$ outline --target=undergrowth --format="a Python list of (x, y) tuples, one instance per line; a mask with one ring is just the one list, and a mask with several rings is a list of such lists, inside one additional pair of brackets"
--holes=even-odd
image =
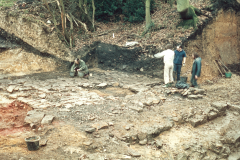
[(0, 0), (0, 7), (10, 7), (14, 5), (16, 1), (17, 0)]
[(181, 27), (187, 29), (191, 27), (194, 27), (195, 29), (197, 22), (198, 24), (198, 18), (196, 12), (195, 14), (195, 9), (198, 13), (200, 11), (196, 10), (193, 6), (190, 6), (188, 10), (188, 19), (182, 19), (182, 20), (178, 25), (177, 27)]

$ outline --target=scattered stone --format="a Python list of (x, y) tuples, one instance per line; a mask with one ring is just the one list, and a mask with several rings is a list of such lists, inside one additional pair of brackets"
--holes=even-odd
[(132, 149), (129, 149), (128, 153), (133, 157), (140, 157), (142, 155), (136, 151)]
[(102, 83), (96, 86), (96, 87), (100, 88), (104, 88), (107, 87), (107, 83)]
[(65, 106), (68, 110), (68, 108), (72, 108), (74, 106), (71, 104), (66, 104)]
[(239, 113), (237, 112), (233, 112), (233, 113), (235, 116), (239, 116)]
[(113, 83), (112, 86), (114, 87), (118, 87), (119, 85), (119, 83), (117, 82), (115, 83)]
[(182, 94), (183, 96), (187, 96), (189, 92), (189, 90), (186, 91), (182, 93), (184, 94)]
[(51, 124), (54, 118), (54, 116), (50, 115), (46, 115), (42, 120), (41, 124), (43, 125), (46, 124)]
[(141, 132), (146, 134), (147, 135), (147, 139), (150, 140), (155, 137), (157, 136), (161, 133), (170, 129), (173, 127), (173, 121), (171, 121), (164, 123), (164, 125), (158, 124), (157, 124), (145, 127), (142, 127)]
[(142, 112), (143, 110), (143, 108), (135, 106), (129, 106), (129, 108), (138, 112)]
[(31, 114), (28, 113), (28, 114), (25, 118), (24, 122), (28, 124), (34, 123), (32, 124), (40, 123), (43, 118), (45, 114), (41, 112), (38, 112), (34, 111), (36, 112), (31, 112)]
[(94, 131), (97, 129), (93, 128), (87, 128), (86, 127), (85, 132), (90, 133), (96, 132)]
[(147, 136), (147, 134), (145, 133), (140, 133), (137, 135), (139, 140), (141, 141), (145, 139)]
[(11, 86), (7, 87), (7, 91), (10, 93), (12, 93), (16, 86), (14, 85), (9, 85)]
[(143, 72), (144, 70), (145, 69), (141, 68), (140, 71)]
[(194, 94), (197, 94), (195, 95), (200, 94), (204, 94), (205, 92), (205, 90), (203, 89), (197, 89), (194, 91)]
[(215, 108), (220, 112), (222, 113), (226, 111), (228, 105), (225, 103), (217, 102), (215, 102), (210, 105)]
[(46, 146), (47, 144), (48, 139), (40, 139), (39, 144), (39, 146)]
[(147, 139), (143, 139), (145, 140), (139, 141), (139, 144), (143, 145), (147, 144)]
[(126, 126), (125, 128), (126, 130), (130, 130), (130, 126)]
[(228, 158), (228, 160), (239, 160), (240, 158), (240, 153), (238, 152), (234, 152), (236, 153), (232, 153)]
[(234, 111), (240, 113), (240, 106), (238, 105), (236, 105), (228, 104), (229, 108), (229, 110)]
[(160, 102), (160, 100), (158, 99), (153, 99), (153, 104), (159, 104)]
[(60, 108), (59, 111), (62, 112), (70, 112), (70, 109), (64, 108)]
[(34, 129), (37, 127), (35, 124), (31, 123), (30, 126), (33, 130)]
[(144, 105), (149, 106), (153, 105), (153, 100), (152, 99), (148, 99), (144, 102), (143, 103)]
[(108, 124), (109, 126), (113, 126), (115, 125), (111, 122), (109, 122)]
[(240, 131), (236, 132), (228, 132), (225, 136), (225, 137), (222, 141), (222, 143), (233, 144), (234, 144), (240, 141)]
[(208, 116), (208, 119), (211, 120), (212, 120), (218, 117), (218, 112), (212, 111), (210, 111), (207, 116)]
[(83, 142), (84, 145), (89, 146), (94, 142), (91, 141), (90, 141)]
[(16, 94), (10, 94), (9, 97), (11, 99), (17, 99), (18, 95)]
[(108, 124), (105, 122), (98, 122), (94, 124), (91, 126), (95, 128), (98, 130), (108, 128)]
[(46, 94), (44, 93), (45, 94), (40, 94), (39, 96), (40, 98), (45, 99), (46, 98)]
[(156, 143), (156, 147), (159, 149), (161, 149), (163, 145), (162, 142), (163, 141), (157, 140)]
[(131, 156), (123, 155), (118, 157), (120, 159), (131, 159), (132, 157)]
[(202, 98), (202, 95), (198, 96), (200, 95), (188, 95), (188, 98), (191, 99), (195, 99)]
[(212, 107), (210, 107), (206, 109), (206, 112), (209, 120), (212, 120), (218, 117), (219, 115), (219, 113), (217, 109)]
[(180, 153), (179, 155), (178, 153), (176, 160), (188, 160), (188, 156), (184, 153)]
[(193, 127), (197, 127), (197, 126), (207, 122), (207, 116), (203, 115), (196, 115), (195, 117), (190, 119), (189, 121), (190, 123)]

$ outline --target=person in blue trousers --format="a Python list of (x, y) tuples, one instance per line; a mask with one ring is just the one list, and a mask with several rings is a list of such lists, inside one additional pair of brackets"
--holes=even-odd
[[(182, 48), (182, 46), (178, 46), (177, 48), (178, 49), (174, 51), (175, 55), (174, 56), (174, 75), (178, 74), (177, 75), (177, 80), (176, 78), (173, 80), (177, 81), (175, 80), (179, 81), (180, 79), (180, 75), (182, 66), (185, 66), (186, 59), (187, 55), (186, 57), (186, 53)], [(176, 77), (175, 75), (174, 77)]]
[(192, 54), (192, 58), (194, 59), (191, 73), (192, 73), (191, 80), (190, 79), (191, 85), (192, 87), (199, 88), (198, 84), (197, 83), (198, 78), (200, 77), (201, 71), (201, 60), (202, 60), (197, 53), (193, 53), (195, 54)]

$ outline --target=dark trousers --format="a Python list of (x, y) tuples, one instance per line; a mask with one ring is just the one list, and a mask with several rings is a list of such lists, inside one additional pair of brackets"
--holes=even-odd
[(195, 75), (193, 73), (190, 81), (193, 87), (198, 87), (197, 80), (195, 79)]
[[(177, 75), (177, 80), (178, 82), (180, 80), (180, 76), (182, 65), (174, 64), (174, 72), (176, 73), (173, 73)], [(174, 77), (176, 77), (175, 75)], [(175, 78), (174, 80), (176, 80)]]

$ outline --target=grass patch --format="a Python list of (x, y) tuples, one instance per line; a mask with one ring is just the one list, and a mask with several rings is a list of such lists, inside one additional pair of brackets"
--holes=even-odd
[(0, 0), (0, 7), (10, 7), (14, 5), (17, 1), (18, 0)]

